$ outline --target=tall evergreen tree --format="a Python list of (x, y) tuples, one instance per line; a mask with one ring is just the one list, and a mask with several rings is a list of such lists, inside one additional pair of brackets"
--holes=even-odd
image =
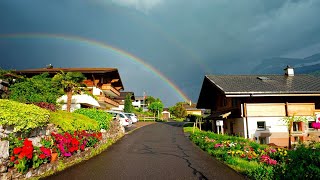
[(132, 113), (133, 109), (132, 100), (131, 102), (132, 93), (131, 95), (130, 93), (126, 95), (124, 105), (124, 112), (128, 113)]

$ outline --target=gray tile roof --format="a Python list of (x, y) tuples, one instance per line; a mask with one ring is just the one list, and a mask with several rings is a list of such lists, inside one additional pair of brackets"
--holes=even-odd
[(307, 93), (309, 94), (320, 93), (320, 78), (315, 76), (307, 75), (296, 75), (289, 77), (285, 75), (207, 75), (206, 77), (221, 90), (226, 94), (250, 94), (248, 93), (257, 94), (268, 94), (266, 93), (275, 94)]

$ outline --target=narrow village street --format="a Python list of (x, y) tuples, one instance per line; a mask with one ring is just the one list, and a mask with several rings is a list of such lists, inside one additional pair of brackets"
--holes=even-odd
[(194, 145), (189, 140), (183, 132), (182, 127), (183, 123), (171, 122), (165, 123), (157, 123), (145, 126), (127, 135), (104, 152), (97, 156), (89, 160), (69, 168), (64, 171), (47, 178), (48, 179), (98, 179), (186, 179), (245, 179), (240, 175), (230, 168), (214, 159)]

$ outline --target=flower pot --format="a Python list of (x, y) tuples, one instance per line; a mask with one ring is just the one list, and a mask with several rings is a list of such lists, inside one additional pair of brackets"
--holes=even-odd
[(58, 153), (52, 153), (51, 156), (51, 162), (55, 162), (56, 161), (58, 157)]

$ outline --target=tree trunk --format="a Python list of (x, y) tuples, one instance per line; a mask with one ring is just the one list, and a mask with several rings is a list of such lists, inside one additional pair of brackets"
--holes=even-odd
[(67, 112), (70, 112), (71, 108), (72, 94), (72, 90), (68, 90), (70, 91), (67, 91)]

